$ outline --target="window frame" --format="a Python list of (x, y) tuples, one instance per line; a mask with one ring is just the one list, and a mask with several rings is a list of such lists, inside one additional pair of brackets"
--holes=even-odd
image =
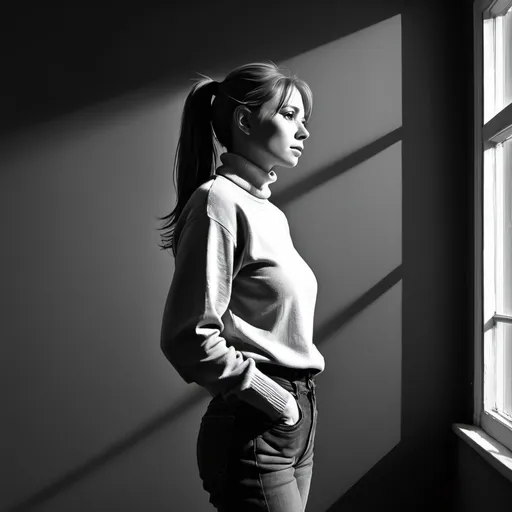
[(494, 327), (497, 321), (509, 322), (508, 318), (497, 314), (483, 326), (484, 297), (483, 292), (483, 225), (483, 183), (483, 155), (485, 150), (509, 137), (512, 132), (512, 104), (508, 105), (484, 124), (483, 57), (484, 52), (483, 29), (483, 20), (502, 15), (511, 7), (511, 0), (474, 0), (473, 6), (474, 60), (474, 213), (474, 326), (474, 400), (473, 421), (476, 426), (480, 427), (491, 436), (512, 451), (512, 423), (484, 409), (484, 332)]

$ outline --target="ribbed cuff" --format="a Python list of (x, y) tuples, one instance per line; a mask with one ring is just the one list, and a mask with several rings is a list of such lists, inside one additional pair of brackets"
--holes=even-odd
[(232, 391), (241, 399), (259, 409), (269, 416), (272, 420), (276, 420), (282, 417), (285, 406), (292, 395), (289, 391), (285, 389), (260, 371), (255, 365), (254, 360), (250, 359), (250, 363), (240, 388)]

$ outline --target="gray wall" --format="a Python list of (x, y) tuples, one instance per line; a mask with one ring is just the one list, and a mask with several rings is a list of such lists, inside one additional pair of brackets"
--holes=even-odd
[[(185, 386), (159, 351), (159, 330), (164, 301), (173, 274), (172, 256), (158, 250), (157, 216), (167, 214), (174, 202), (171, 169), (183, 100), (195, 71), (221, 79), (236, 64), (267, 58), (288, 66), (310, 83), (316, 97), (308, 147), (297, 169), (280, 169), (272, 197), (288, 216), (295, 245), (316, 273), (320, 284), (314, 336), (328, 363), (318, 382), (320, 417), (314, 478), (309, 510), (364, 510), (383, 505), (415, 509), (448, 502), (457, 460), (451, 422), (470, 421), (470, 276), (471, 118), (469, 114), (471, 55), (459, 48), (471, 48), (470, 2), (442, 9), (434, 2), (367, 2), (363, 8), (344, 1), (333, 7), (297, 3), (293, 9), (262, 3), (242, 10), (226, 1), (221, 8), (197, 3), (140, 13), (130, 11), (58, 10), (62, 24), (47, 10), (20, 14), (3, 37), (20, 42), (6, 59), (5, 111), (0, 128), (0, 210), (6, 241), (2, 259), (2, 379), (7, 422), (3, 437), (9, 486), (2, 494), (0, 507), (50, 511), (121, 510), (210, 510), (195, 468), (195, 437), (208, 397), (194, 386)], [(299, 19), (316, 20), (303, 27)]]
[(475, 512), (483, 510), (505, 510), (512, 502), (512, 484), (472, 448), (461, 440), (457, 440), (457, 470), (454, 489), (457, 508), (453, 508), (458, 512)]

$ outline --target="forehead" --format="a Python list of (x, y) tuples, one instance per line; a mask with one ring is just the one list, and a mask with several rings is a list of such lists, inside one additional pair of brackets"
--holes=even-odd
[[(282, 107), (287, 106), (296, 107), (302, 115), (304, 112), (304, 107), (302, 97), (299, 90), (295, 87), (292, 87), (291, 91), (287, 94), (287, 98)], [(269, 114), (274, 113), (278, 105), (280, 97), (275, 97), (262, 106), (262, 110), (265, 114)]]
[(302, 97), (299, 90), (298, 89), (294, 87), (288, 99), (285, 103), (285, 105), (288, 105), (293, 106), (299, 108), (301, 112), (304, 112), (304, 107)]

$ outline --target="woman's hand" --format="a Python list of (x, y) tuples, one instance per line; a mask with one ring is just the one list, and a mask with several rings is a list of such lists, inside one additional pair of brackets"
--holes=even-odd
[(297, 402), (293, 395), (290, 394), (290, 397), (283, 411), (283, 415), (282, 420), (286, 425), (293, 426), (298, 422), (300, 418), (300, 414)]

